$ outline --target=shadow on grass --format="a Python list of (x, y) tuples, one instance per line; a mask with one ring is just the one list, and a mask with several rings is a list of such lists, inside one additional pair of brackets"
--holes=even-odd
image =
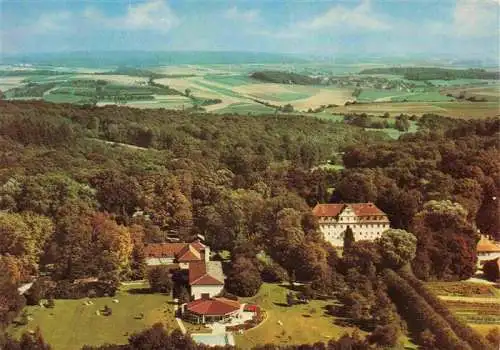
[(374, 329), (367, 328), (365, 324), (356, 321), (349, 317), (346, 311), (341, 305), (336, 305), (330, 304), (323, 307), (325, 317), (326, 316), (331, 316), (335, 317), (334, 323), (339, 326), (344, 327), (356, 327), (364, 331), (371, 331)]
[(149, 288), (133, 288), (126, 291), (130, 294), (153, 294), (153, 291)]
[(289, 305), (285, 303), (281, 303), (273, 302), (274, 305), (282, 307), (287, 307), (288, 309)]
[(293, 285), (293, 286), (289, 284), (284, 284), (284, 283), (279, 285), (280, 287), (285, 288), (289, 290), (299, 292), (303, 292), (304, 288), (304, 286), (302, 285)]

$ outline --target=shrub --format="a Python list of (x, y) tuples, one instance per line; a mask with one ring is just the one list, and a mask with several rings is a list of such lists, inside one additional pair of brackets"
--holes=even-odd
[(483, 271), (486, 278), (490, 281), (495, 282), (500, 279), (500, 272), (497, 259), (494, 260), (486, 261), (483, 266)]
[(229, 292), (224, 289), (223, 289), (219, 296), (226, 298), (231, 300), (238, 301), (238, 297), (235, 295)]
[(39, 281), (35, 281), (31, 287), (24, 295), (26, 299), (26, 304), (29, 305), (38, 305), (41, 299), (43, 299), (43, 291), (41, 288), (40, 283), (37, 282)]
[(113, 296), (116, 294), (117, 286), (112, 280), (111, 282), (105, 281), (97, 281), (81, 283), (72, 283), (67, 280), (62, 280), (57, 282), (54, 288), (48, 292), (50, 296), (59, 299), (79, 299), (87, 297), (96, 297)]
[(148, 280), (150, 287), (153, 292), (168, 293), (172, 292), (173, 284), (168, 267), (164, 266), (157, 266), (153, 268), (148, 272)]
[(486, 337), (486, 338), (491, 345), (496, 349), (500, 348), (500, 327), (495, 327), (489, 331)]
[(384, 347), (392, 347), (396, 345), (400, 335), (400, 328), (398, 324), (391, 324), (383, 326), (377, 326), (373, 332), (367, 338), (368, 342), (374, 344)]
[(316, 291), (309, 285), (305, 285), (303, 289), (302, 296), (301, 294), (302, 298), (309, 299), (315, 299), (316, 295)]
[(286, 270), (282, 268), (279, 264), (273, 263), (268, 265), (267, 265), (262, 269), (261, 273), (261, 277), (264, 282), (272, 283), (281, 282), (285, 281), (287, 278), (287, 274)]
[(294, 112), (294, 108), (291, 104), (287, 104), (282, 107), (282, 111), (285, 113), (289, 113)]
[(41, 299), (48, 299), (51, 295), (53, 289), (56, 283), (52, 281), (46, 277), (42, 277), (33, 282), (33, 284), (31, 287), (24, 295), (25, 296), (27, 305), (38, 305)]
[(55, 307), (55, 303), (53, 298), (49, 298), (46, 304), (44, 305), (48, 308), (53, 308)]
[(102, 315), (107, 316), (111, 316), (112, 314), (112, 309), (107, 305), (105, 305), (103, 311), (101, 313)]
[(256, 266), (257, 262), (242, 256), (238, 256), (233, 261), (225, 283), (228, 291), (239, 296), (248, 297), (256, 294), (262, 284), (262, 280), (259, 272)]

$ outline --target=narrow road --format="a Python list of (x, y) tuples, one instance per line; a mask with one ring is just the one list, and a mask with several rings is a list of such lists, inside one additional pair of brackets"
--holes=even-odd
[(116, 142), (110, 141), (94, 138), (88, 138), (86, 139), (90, 140), (111, 145), (115, 146), (113, 145), (121, 146), (136, 150), (155, 150), (157, 149), (151, 148), (147, 148), (129, 144)]
[[(181, 318), (176, 317), (176, 322), (177, 322), (182, 333), (182, 334), (186, 334), (187, 332), (185, 327), (183, 323)], [(174, 306), (174, 314), (177, 315), (177, 311), (179, 307), (177, 303), (178, 299), (174, 299), (174, 300), (176, 303)]]
[(176, 318), (176, 320), (182, 333), (182, 334), (186, 334), (187, 332), (185, 327), (181, 319), (180, 318)]
[(451, 301), (467, 302), (472, 303), (483, 303), (500, 304), (500, 298), (492, 296), (493, 297), (472, 297), (452, 296), (439, 296), (440, 299)]

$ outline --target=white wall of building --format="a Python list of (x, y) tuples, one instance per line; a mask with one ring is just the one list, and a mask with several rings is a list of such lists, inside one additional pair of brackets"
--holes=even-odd
[(193, 285), (195, 286), (191, 286), (191, 294), (194, 298), (195, 300), (201, 298), (202, 294), (209, 294), (210, 297), (214, 297), (222, 292), (224, 286), (222, 285)]
[(486, 261), (495, 259), (500, 257), (500, 252), (482, 252), (477, 254), (478, 261), (478, 265), (482, 265), (479, 263)]
[(174, 263), (174, 259), (172, 258), (160, 258), (152, 257), (150, 258), (146, 258), (146, 263), (148, 266), (167, 265)]
[(360, 222), (354, 212), (348, 207), (343, 212), (339, 214), (338, 219), (331, 217), (319, 217), (319, 227), (325, 240), (329, 242), (334, 246), (343, 246), (344, 233), (348, 226), (351, 228), (354, 234), (355, 241), (364, 240), (374, 240), (382, 235), (382, 233), (390, 228), (389, 223), (385, 220), (377, 220)]

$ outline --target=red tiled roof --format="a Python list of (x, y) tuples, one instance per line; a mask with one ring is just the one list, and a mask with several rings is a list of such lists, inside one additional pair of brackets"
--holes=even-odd
[(199, 299), (191, 302), (187, 304), (187, 308), (190, 312), (195, 313), (200, 315), (213, 316), (221, 316), (229, 314), (238, 311), (240, 308), (240, 302), (224, 298), (213, 298), (211, 299)]
[(177, 253), (184, 247), (185, 247), (186, 243), (155, 243), (146, 245), (144, 250), (147, 257), (154, 257), (158, 258), (163, 257), (167, 257), (174, 258)]
[(312, 213), (316, 216), (323, 216), (332, 217), (336, 216), (341, 212), (345, 205), (343, 204), (317, 204), (314, 208)]
[(194, 241), (190, 243), (195, 249), (199, 251), (199, 252), (204, 251), (206, 246), (197, 239), (197, 240)]
[(477, 252), (481, 252), (485, 253), (492, 252), (500, 252), (500, 245), (497, 244), (487, 239), (482, 239), (478, 242), (477, 247)]
[(201, 260), (202, 256), (201, 252), (205, 251), (205, 245), (198, 241), (195, 241), (191, 243), (154, 243), (145, 245), (145, 256), (152, 258), (177, 258), (181, 262), (188, 262), (192, 261)]
[(378, 208), (375, 204), (371, 203), (348, 203), (344, 204), (317, 204), (314, 208), (312, 213), (316, 216), (337, 217), (347, 206), (351, 207), (355, 214), (360, 217), (371, 216), (385, 216), (386, 214)]
[(198, 261), (202, 259), (201, 256), (200, 251), (199, 251), (191, 244), (187, 244), (176, 254), (176, 258), (178, 262), (187, 262)]
[(189, 268), (189, 285), (224, 285), (224, 277), (222, 271), (222, 267), (221, 262), (215, 261), (211, 261), (207, 262), (203, 261), (199, 261), (190, 263)]

